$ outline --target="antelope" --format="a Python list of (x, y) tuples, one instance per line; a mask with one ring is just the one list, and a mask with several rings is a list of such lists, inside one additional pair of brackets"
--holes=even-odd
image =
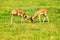
[(42, 14), (44, 17), (43, 22), (43, 24), (46, 19), (47, 18), (48, 23), (49, 21), (48, 15), (47, 17), (48, 12), (46, 9), (40, 9), (34, 12), (36, 13), (29, 19), (33, 22), (34, 18), (38, 16), (39, 21), (41, 22), (40, 18)]
[(27, 20), (29, 16), (26, 14), (25, 13), (23, 10), (13, 9), (11, 12), (11, 24), (13, 21), (14, 16), (18, 16), (17, 15), (22, 17), (21, 22), (21, 24), (24, 20), (24, 18), (27, 18), (25, 20)]

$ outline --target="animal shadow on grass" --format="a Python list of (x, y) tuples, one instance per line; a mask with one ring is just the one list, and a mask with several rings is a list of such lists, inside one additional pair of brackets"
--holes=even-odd
[[(43, 20), (39, 21), (38, 20), (34, 21), (30, 22), (32, 21), (23, 21), (25, 22), (17, 21), (13, 21), (16, 23), (41, 23), (39, 22), (43, 23)], [(47, 23), (49, 21), (45, 20), (44, 23)]]
[(29, 21), (25, 22), (27, 21), (22, 22), (20, 21), (15, 21), (15, 23), (30, 23)]
[[(22, 22), (23, 23), (41, 23), (39, 22), (43, 23), (43, 21), (35, 21), (33, 22)], [(15, 21), (15, 23), (22, 23), (20, 22), (22, 21)], [(47, 21), (44, 21), (44, 23), (47, 23)]]
[[(43, 23), (42, 19), (41, 21), (35, 21), (31, 23), (41, 23), (39, 22)], [(45, 23), (49, 21), (45, 20), (44, 23), (45, 21)]]

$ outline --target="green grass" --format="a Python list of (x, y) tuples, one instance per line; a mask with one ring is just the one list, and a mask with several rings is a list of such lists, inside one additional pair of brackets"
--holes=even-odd
[[(60, 34), (59, 30), (60, 30), (59, 26), (55, 23), (26, 23), (20, 24), (22, 23), (16, 23), (10, 24), (10, 22), (6, 22), (4, 23), (0, 23), (0, 39), (2, 40), (6, 39), (4, 40), (60, 40)], [(4, 26), (3, 27), (3, 25), (4, 25)]]
[[(60, 0), (0, 0), (0, 40), (60, 40), (60, 10), (59, 12), (60, 8)], [(47, 23), (46, 22), (44, 23), (40, 23), (36, 21), (39, 20), (37, 18), (33, 21), (36, 23), (27, 22), (23, 23), (20, 23), (21, 19), (21, 17), (17, 16), (14, 17), (14, 21), (12, 25), (10, 22), (10, 13), (12, 9), (21, 9), (25, 11), (25, 13), (29, 15), (30, 16), (32, 16), (36, 10), (41, 9), (39, 8), (44, 8), (48, 10), (49, 11), (48, 15), (49, 17), (49, 21), (51, 22)], [(37, 19), (37, 20), (36, 20), (36, 19)]]

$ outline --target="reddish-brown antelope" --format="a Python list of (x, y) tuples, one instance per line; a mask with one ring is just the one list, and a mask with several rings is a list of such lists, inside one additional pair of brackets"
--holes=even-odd
[(42, 14), (44, 16), (43, 23), (46, 19), (47, 18), (48, 23), (49, 21), (48, 15), (47, 17), (48, 11), (45, 9), (40, 9), (34, 12), (36, 13), (30, 18), (32, 22), (34, 19), (34, 18), (38, 16), (39, 18), (38, 18), (41, 23), (40, 19), (40, 17)]
[(26, 14), (24, 14), (26, 13), (22, 10), (15, 9), (11, 11), (11, 24), (13, 21), (14, 16), (18, 15), (22, 17), (21, 22), (22, 23), (24, 21), (24, 16), (26, 19), (25, 20), (27, 20), (29, 16)]

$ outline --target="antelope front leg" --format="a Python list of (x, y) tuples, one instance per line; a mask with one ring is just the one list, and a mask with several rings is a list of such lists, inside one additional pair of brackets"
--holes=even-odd
[(43, 22), (44, 23), (46, 18), (47, 17), (44, 17)]
[(47, 15), (46, 17), (49, 24), (49, 19)]
[(42, 15), (37, 16), (39, 17), (39, 21), (41, 24), (40, 16)]
[(23, 17), (22, 15), (21, 23), (23, 23), (24, 20)]
[(49, 24), (49, 19), (47, 15), (45, 13), (44, 21), (46, 17)]
[(13, 15), (11, 15), (11, 25), (13, 21)]

